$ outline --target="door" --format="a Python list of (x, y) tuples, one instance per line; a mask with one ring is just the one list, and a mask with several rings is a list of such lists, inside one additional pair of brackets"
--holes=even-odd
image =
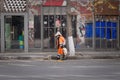
[(28, 15), (25, 13), (1, 13), (1, 52), (10, 51), (8, 50), (12, 51), (13, 50), (18, 51), (22, 50), (21, 51), (25, 50), (23, 51), (28, 52)]
[(5, 15), (4, 18), (4, 33), (5, 37), (4, 35), (5, 43), (5, 49), (6, 51), (11, 50), (24, 50), (24, 16), (19, 16), (9, 15)]

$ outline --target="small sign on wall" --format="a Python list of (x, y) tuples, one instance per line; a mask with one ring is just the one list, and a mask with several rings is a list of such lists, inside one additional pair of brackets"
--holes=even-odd
[(34, 21), (29, 21), (29, 28), (34, 28)]

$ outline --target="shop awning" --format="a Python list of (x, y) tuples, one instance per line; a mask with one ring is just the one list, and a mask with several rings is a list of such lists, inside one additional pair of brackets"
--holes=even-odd
[(44, 6), (65, 6), (65, 1), (63, 0), (46, 0), (46, 3), (45, 1)]
[(4, 0), (3, 5), (5, 13), (6, 12), (25, 12), (26, 11), (27, 1), (25, 0)]

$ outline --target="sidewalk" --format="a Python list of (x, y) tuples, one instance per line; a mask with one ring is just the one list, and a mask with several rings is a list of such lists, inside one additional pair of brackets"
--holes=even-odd
[[(0, 53), (0, 60), (37, 60), (35, 59), (42, 60), (54, 60), (57, 54), (56, 52), (32, 52), (24, 53), (26, 52), (20, 53), (16, 52), (18, 53)], [(69, 56), (68, 55), (67, 60), (73, 60), (88, 59), (120, 59), (120, 51), (103, 51), (105, 52), (101, 51), (79, 51), (81, 52), (77, 52), (76, 51), (75, 56)]]

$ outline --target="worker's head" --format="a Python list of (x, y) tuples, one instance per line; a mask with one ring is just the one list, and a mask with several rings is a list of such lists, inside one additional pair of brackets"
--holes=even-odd
[(59, 31), (55, 34), (55, 37), (58, 37), (62, 35)]

